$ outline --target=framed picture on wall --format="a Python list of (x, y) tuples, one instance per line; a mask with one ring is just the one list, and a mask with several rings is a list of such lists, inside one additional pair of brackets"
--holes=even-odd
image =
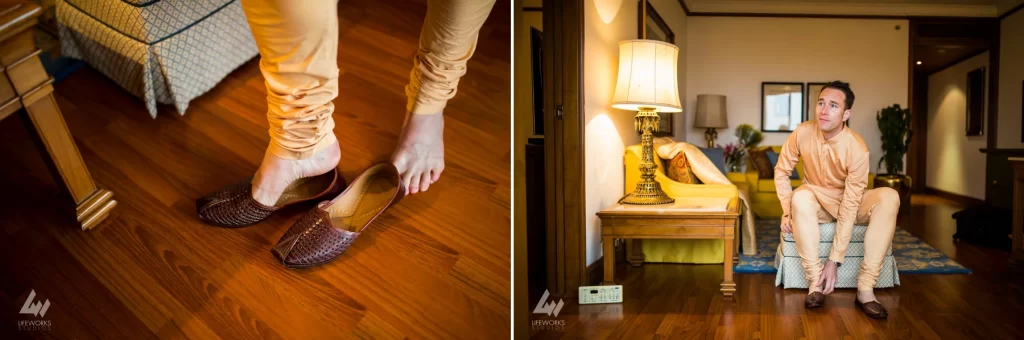
[[(651, 40), (655, 40), (675, 44), (675, 34), (650, 3), (646, 3), (646, 15), (645, 17), (644, 5), (644, 1), (638, 1), (638, 38), (644, 38), (644, 22), (646, 21), (646, 39)], [(656, 136), (674, 136), (673, 127), (673, 113), (667, 113), (659, 112), (659, 125), (658, 132), (653, 133)]]
[(644, 1), (638, 1), (638, 13), (639, 17), (638, 24), (638, 39), (644, 38), (644, 24), (646, 19), (646, 39), (660, 41), (675, 44), (674, 40), (675, 35), (664, 20), (660, 16), (651, 4), (647, 2), (646, 9), (646, 17), (644, 17)]
[(807, 103), (805, 108), (803, 120), (801, 121), (808, 121), (806, 120), (816, 119), (816, 107), (818, 96), (822, 88), (829, 83), (823, 82), (815, 82), (813, 83), (807, 83), (806, 89), (806, 93), (805, 98)]
[(762, 103), (761, 130), (764, 132), (792, 132), (803, 121), (805, 104), (804, 95), (804, 83), (770, 82), (762, 82)]
[(966, 136), (979, 136), (983, 135), (984, 124), (985, 90), (985, 68), (978, 68), (968, 73), (967, 78), (966, 101), (967, 99), (966, 132)]

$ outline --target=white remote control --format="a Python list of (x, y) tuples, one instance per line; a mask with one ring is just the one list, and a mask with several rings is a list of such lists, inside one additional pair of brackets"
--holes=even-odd
[(579, 303), (582, 304), (622, 303), (622, 285), (603, 285), (601, 286), (583, 286), (579, 287)]

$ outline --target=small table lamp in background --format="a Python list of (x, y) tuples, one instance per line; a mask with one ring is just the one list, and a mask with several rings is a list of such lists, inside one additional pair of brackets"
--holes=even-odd
[(678, 47), (668, 43), (651, 40), (628, 40), (620, 42), (620, 59), (617, 84), (612, 105), (615, 108), (639, 112), (635, 115), (635, 129), (641, 133), (642, 153), (640, 166), (641, 178), (634, 192), (623, 197), (620, 202), (626, 204), (667, 204), (676, 201), (662, 191), (660, 184), (654, 179), (657, 166), (654, 162), (653, 139), (652, 132), (658, 131), (659, 121), (658, 112), (681, 112), (677, 79)]
[(706, 128), (705, 136), (708, 148), (713, 148), (715, 139), (717, 139), (717, 135), (716, 128), (728, 128), (726, 109), (726, 96), (702, 94), (697, 96), (696, 113), (694, 127), (699, 128)]

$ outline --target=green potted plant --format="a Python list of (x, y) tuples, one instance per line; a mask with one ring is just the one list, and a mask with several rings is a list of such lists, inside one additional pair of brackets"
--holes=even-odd
[(901, 213), (909, 211), (910, 201), (911, 178), (903, 173), (903, 159), (908, 150), (913, 133), (910, 127), (912, 114), (908, 108), (901, 108), (899, 104), (894, 104), (879, 111), (876, 118), (881, 135), (883, 153), (875, 171), (881, 168), (883, 161), (886, 167), (886, 172), (878, 174), (875, 178), (874, 187), (889, 187), (894, 189), (899, 193), (901, 200)]
[(725, 160), (730, 172), (740, 172), (743, 161), (749, 150), (755, 148), (763, 139), (762, 133), (749, 124), (740, 124), (735, 131), (735, 135), (737, 138), (737, 143), (731, 143), (725, 146), (724, 150)]

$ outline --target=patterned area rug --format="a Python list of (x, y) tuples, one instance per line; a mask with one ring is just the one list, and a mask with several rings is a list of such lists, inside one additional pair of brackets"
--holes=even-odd
[[(897, 227), (893, 242), (893, 254), (897, 263), (897, 269), (900, 274), (968, 274), (972, 272), (916, 237), (901, 228)], [(776, 219), (766, 219), (764, 220), (756, 220), (756, 231), (758, 247), (758, 252), (754, 255), (749, 255), (740, 254), (739, 261), (734, 268), (735, 273), (776, 273), (774, 266), (775, 254), (780, 241), (779, 226), (780, 221)]]

